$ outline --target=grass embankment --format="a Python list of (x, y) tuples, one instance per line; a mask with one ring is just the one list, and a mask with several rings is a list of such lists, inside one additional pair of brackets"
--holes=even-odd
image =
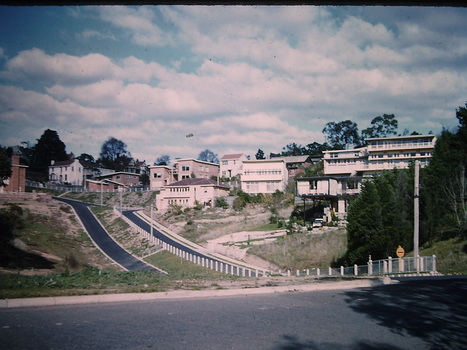
[[(199, 289), (217, 285), (215, 281), (235, 281), (237, 277), (223, 274), (202, 267), (179, 258), (165, 251), (161, 251), (144, 259), (150, 263), (166, 271), (168, 275), (159, 274), (151, 272), (129, 272), (123, 271), (113, 264), (95, 248), (89, 238), (81, 228), (78, 235), (70, 236), (65, 227), (56, 220), (56, 216), (38, 215), (30, 216), (26, 227), (16, 233), (19, 237), (42, 251), (62, 257), (72, 254), (73, 258), (61, 265), (50, 263), (49, 270), (40, 272), (24, 265), (21, 270), (8, 269), (0, 275), (0, 299), (34, 297), (81, 295), (117, 293), (148, 292), (154, 292), (178, 289)], [(120, 218), (113, 214), (113, 209), (93, 207), (93, 211), (115, 240), (126, 249), (136, 255), (141, 257), (147, 249), (152, 246), (147, 239), (136, 233)], [(99, 265), (95, 264), (95, 259), (89, 260), (89, 256), (79, 254), (81, 247), (87, 247), (99, 255)], [(61, 204), (62, 212), (67, 213), (69, 207)], [(30, 225), (33, 229), (27, 229)]]
[(436, 242), (429, 247), (422, 247), (420, 250), (420, 256), (429, 256), (436, 255), (437, 259), (437, 271), (443, 274), (467, 274), (467, 241), (459, 238), (452, 238), (447, 240)]

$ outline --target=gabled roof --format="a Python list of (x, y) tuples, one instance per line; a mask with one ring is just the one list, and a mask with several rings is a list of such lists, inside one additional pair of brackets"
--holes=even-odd
[(237, 159), (241, 158), (244, 154), (226, 154), (228, 155), (224, 155), (221, 159)]

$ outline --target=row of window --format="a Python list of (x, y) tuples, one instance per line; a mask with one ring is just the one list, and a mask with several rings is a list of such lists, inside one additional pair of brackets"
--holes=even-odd
[(244, 171), (244, 175), (258, 175), (262, 176), (267, 175), (281, 175), (282, 173), (282, 171), (277, 169), (267, 169), (265, 170), (246, 170)]
[[(70, 167), (60, 167), (59, 170), (60, 168), (60, 173), (63, 173), (64, 169), (66, 173), (70, 168)], [(74, 172), (74, 166), (71, 166), (71, 173), (72, 172)], [(81, 173), (81, 167), (78, 167), (78, 172)]]
[(386, 148), (396, 148), (409, 147), (430, 146), (432, 143), (432, 139), (424, 138), (420, 139), (412, 140), (414, 139), (406, 140), (383, 141), (372, 141), (369, 146), (370, 149), (372, 149), (379, 148), (377, 149)]
[(181, 205), (188, 204), (188, 199), (169, 199), (168, 202), (169, 205), (178, 205), (176, 204)]
[(189, 192), (189, 187), (171, 187), (170, 190), (170, 192)]

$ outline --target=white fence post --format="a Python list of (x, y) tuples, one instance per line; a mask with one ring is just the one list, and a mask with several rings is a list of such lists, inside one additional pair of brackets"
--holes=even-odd
[(332, 274), (332, 269), (330, 266), (328, 269), (329, 276), (333, 275)]
[(368, 262), (368, 274), (370, 277), (373, 273), (373, 261), (371, 259), (371, 255)]
[(317, 268), (317, 276), (320, 276), (320, 268)]
[(392, 273), (393, 269), (393, 265), (392, 258), (390, 255), (388, 258), (388, 273)]
[(432, 257), (432, 271), (434, 274), (437, 270), (436, 263), (437, 263), (436, 259), (438, 258), (434, 255)]
[(354, 275), (357, 276), (358, 274), (358, 265), (356, 264), (354, 264)]

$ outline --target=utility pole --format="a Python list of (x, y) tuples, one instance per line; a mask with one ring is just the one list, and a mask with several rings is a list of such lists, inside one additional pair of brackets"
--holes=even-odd
[(414, 254), (415, 268), (418, 274), (419, 270), (419, 181), (420, 163), (417, 159), (415, 162), (415, 169), (414, 192)]

